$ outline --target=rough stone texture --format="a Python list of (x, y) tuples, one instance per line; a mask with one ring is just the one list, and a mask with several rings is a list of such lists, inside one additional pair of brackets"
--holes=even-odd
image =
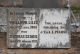
[(64, 0), (0, 0), (0, 7), (20, 7), (33, 8), (48, 8), (61, 7), (61, 9), (64, 5), (64, 2), (63, 4)]
[(0, 54), (2, 53), (3, 54), (80, 54), (80, 33), (73, 33), (71, 37), (71, 48), (67, 49), (8, 49), (6, 45), (6, 33), (0, 33)]
[(80, 0), (70, 0), (70, 4), (73, 5), (74, 5), (77, 6), (75, 5), (80, 6)]

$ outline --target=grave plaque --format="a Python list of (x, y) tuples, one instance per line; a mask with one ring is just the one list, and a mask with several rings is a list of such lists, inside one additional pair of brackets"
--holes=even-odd
[(8, 48), (70, 48), (70, 27), (69, 29), (70, 24), (69, 26), (70, 22), (69, 23), (70, 19), (70, 11), (67, 9), (54, 9), (56, 8), (50, 9), (33, 9), (17, 8), (13, 8), (15, 9), (10, 9), (8, 12), (9, 17), (8, 18), (8, 31), (7, 38), (8, 38), (7, 42)]

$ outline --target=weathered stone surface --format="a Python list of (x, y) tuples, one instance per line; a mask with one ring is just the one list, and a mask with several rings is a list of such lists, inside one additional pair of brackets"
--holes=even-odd
[[(3, 54), (80, 54), (80, 44), (78, 36), (79, 38), (78, 34), (79, 36), (79, 34), (74, 33), (74, 35), (72, 35), (71, 40), (72, 44), (71, 42), (71, 48), (67, 49), (8, 49), (6, 45), (6, 33), (0, 33), (0, 49), (2, 49), (1, 52)], [(77, 36), (74, 36), (75, 35)]]

